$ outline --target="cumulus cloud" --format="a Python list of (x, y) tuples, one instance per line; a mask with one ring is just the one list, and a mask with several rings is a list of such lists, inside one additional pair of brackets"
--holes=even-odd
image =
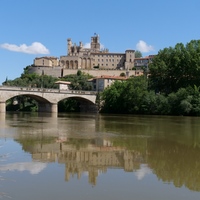
[(151, 51), (154, 51), (154, 47), (150, 45), (148, 45), (145, 41), (141, 40), (136, 44), (136, 49), (143, 53), (147, 53)]
[(20, 171), (20, 172), (24, 171), (28, 171), (32, 174), (37, 174), (46, 168), (47, 164), (43, 163), (35, 162), (25, 163), (25, 162), (23, 163), (14, 163), (5, 165), (1, 165), (0, 167), (0, 171)]
[(138, 180), (142, 180), (145, 176), (145, 175), (150, 174), (152, 173), (150, 169), (151, 168), (149, 168), (145, 165), (141, 165), (141, 168), (135, 172), (135, 174)]
[(20, 52), (30, 54), (48, 54), (50, 53), (48, 49), (42, 44), (39, 42), (34, 42), (29, 46), (28, 46), (25, 44), (20, 45), (18, 46), (14, 44), (10, 44), (6, 43), (0, 45), (0, 47), (6, 49), (10, 51)]
[(84, 46), (84, 48), (90, 48), (91, 47), (90, 43), (86, 43)]

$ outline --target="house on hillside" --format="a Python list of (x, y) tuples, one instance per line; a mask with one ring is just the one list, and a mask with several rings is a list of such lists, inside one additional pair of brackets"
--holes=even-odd
[(150, 55), (145, 57), (139, 58), (135, 58), (134, 61), (134, 67), (138, 68), (136, 69), (142, 69), (140, 68), (148, 66), (149, 63), (153, 61), (152, 60), (155, 55)]
[(110, 85), (116, 81), (122, 81), (127, 80), (127, 77), (118, 76), (114, 76), (102, 75), (103, 76), (98, 76), (94, 78), (88, 80), (91, 84), (93, 90), (96, 91), (102, 91), (107, 87), (112, 86)]
[(51, 56), (47, 56), (43, 57), (36, 57), (34, 60), (34, 66), (41, 67), (54, 67), (59, 66), (59, 59), (57, 57)]

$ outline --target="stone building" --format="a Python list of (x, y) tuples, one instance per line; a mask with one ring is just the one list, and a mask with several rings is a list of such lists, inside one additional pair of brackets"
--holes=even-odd
[(100, 46), (99, 36), (98, 35), (94, 35), (91, 39), (90, 48), (84, 48), (82, 42), (79, 43), (78, 47), (75, 43), (73, 44), (71, 39), (68, 39), (68, 54), (65, 56), (61, 56), (60, 59), (60, 65), (65, 69), (85, 69), (89, 70), (94, 69), (101, 69), (103, 70), (108, 69), (117, 70), (115, 69), (122, 70), (128, 70), (133, 68), (134, 66), (135, 52), (134, 50), (126, 50), (125, 53), (111, 53), (106, 49), (101, 49)]
[(35, 66), (39, 66), (54, 67), (59, 66), (59, 59), (56, 57), (51, 56), (51, 57), (46, 56), (44, 57), (36, 57), (34, 60), (34, 64)]
[(150, 55), (145, 57), (139, 58), (135, 58), (134, 61), (134, 65), (136, 68), (147, 67), (150, 62), (151, 64), (153, 57), (156, 55)]
[(90, 48), (84, 47), (83, 43), (79, 41), (79, 45), (75, 45), (77, 44), (72, 42), (71, 38), (67, 39), (67, 54), (59, 58), (51, 56), (48, 56), (36, 58), (35, 57), (33, 66), (29, 68), (29, 73), (35, 73), (40, 74), (50, 75), (54, 77), (61, 77), (65, 76), (69, 74), (76, 74), (77, 70), (81, 70), (86, 73), (88, 73), (93, 76), (100, 76), (104, 75), (111, 76), (120, 76), (121, 73), (125, 73), (126, 77), (131, 76), (138, 76), (143, 74), (143, 70), (142, 66), (146, 66), (153, 57), (143, 58), (135, 58), (135, 50), (127, 50), (123, 53), (110, 53), (108, 49), (101, 49), (100, 40), (99, 35), (95, 34), (95, 35), (91, 37)]
[(102, 91), (107, 87), (112, 86), (110, 85), (116, 81), (116, 80), (118, 81), (122, 81), (127, 80), (127, 77), (117, 76), (112, 76), (104, 75), (100, 75), (102, 76), (98, 76), (91, 79), (89, 80), (90, 84), (91, 82), (92, 90), (98, 91)]

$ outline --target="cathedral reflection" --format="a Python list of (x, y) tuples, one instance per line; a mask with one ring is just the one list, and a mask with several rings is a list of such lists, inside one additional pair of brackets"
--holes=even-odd
[(65, 165), (65, 180), (69, 181), (71, 177), (77, 176), (79, 180), (83, 174), (88, 174), (88, 180), (90, 184), (95, 185), (97, 184), (97, 178), (99, 174), (106, 173), (108, 169), (124, 169), (125, 172), (133, 172), (139, 169), (142, 164), (146, 164), (158, 178), (168, 183), (172, 182), (177, 187), (185, 186), (191, 190), (200, 191), (200, 176), (198, 176), (200, 165), (200, 151), (199, 147), (194, 147), (168, 140), (147, 138), (118, 138), (106, 139), (98, 138), (94, 139), (66, 138), (45, 137), (29, 136), (28, 138), (24, 137), (16, 140), (21, 143), (24, 150), (32, 154), (32, 159), (42, 162), (57, 162)]
[(132, 151), (119, 147), (114, 147), (112, 142), (108, 140), (97, 139), (93, 140), (77, 139), (69, 139), (65, 142), (61, 142), (56, 139), (56, 141), (48, 144), (35, 144), (30, 148), (26, 148), (26, 151), (29, 151), (32, 155), (33, 160), (37, 160), (43, 162), (56, 162), (60, 163), (65, 164), (65, 180), (69, 181), (71, 176), (77, 175), (78, 180), (84, 173), (87, 173), (89, 181), (92, 185), (96, 185), (96, 180), (99, 173), (105, 173), (108, 168), (118, 168), (123, 169), (127, 172), (131, 172), (139, 168), (141, 163), (146, 162), (140, 152), (132, 150)]

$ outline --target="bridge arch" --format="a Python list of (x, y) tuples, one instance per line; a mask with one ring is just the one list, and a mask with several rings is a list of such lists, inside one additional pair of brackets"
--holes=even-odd
[(48, 100), (43, 97), (36, 95), (24, 93), (25, 94), (12, 95), (8, 98), (5, 100), (8, 101), (8, 100), (19, 96), (23, 96), (30, 97), (38, 102), (43, 103), (50, 103)]
[(95, 103), (92, 101), (82, 97), (78, 96), (71, 96), (60, 100), (58, 103), (58, 111), (61, 111), (62, 113), (61, 109), (63, 109), (59, 106), (63, 105), (62, 106), (64, 105), (60, 103), (63, 102), (66, 100), (74, 100), (78, 103), (75, 105), (75, 109), (77, 109), (81, 112), (97, 112), (97, 108), (96, 103)]
[(57, 103), (52, 103), (47, 99), (41, 96), (40, 96), (33, 94), (21, 93), (23, 94), (14, 95), (10, 95), (8, 99), (8, 96), (7, 99), (4, 101), (6, 102), (11, 99), (16, 98), (22, 96), (29, 97), (37, 102), (38, 110), (38, 112), (57, 112)]
[(38, 111), (41, 112), (58, 112), (57, 104), (60, 101), (67, 98), (74, 98), (81, 102), (81, 105), (85, 105), (85, 109), (89, 104), (91, 108), (92, 107), (95, 107), (96, 99), (96, 92), (92, 91), (62, 90), (55, 89), (35, 88), (12, 87), (7, 86), (0, 86), (0, 112), (6, 112), (6, 101), (16, 96), (20, 96), (24, 95), (30, 97), (34, 99), (38, 102)]

